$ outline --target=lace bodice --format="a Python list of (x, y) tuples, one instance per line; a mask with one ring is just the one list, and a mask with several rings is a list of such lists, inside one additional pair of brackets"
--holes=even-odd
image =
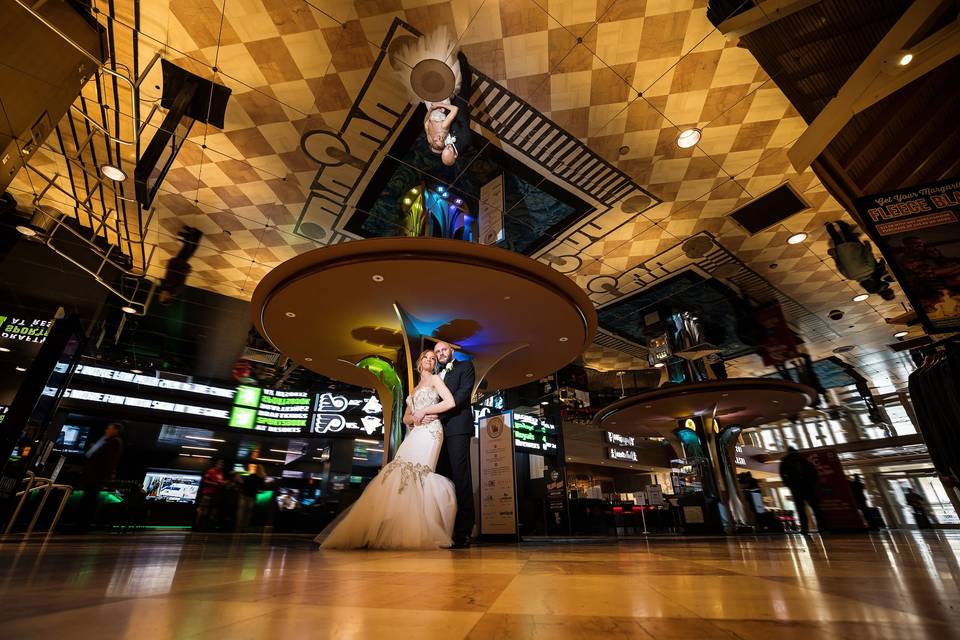
[(419, 411), (437, 403), (440, 397), (436, 390), (431, 387), (420, 387), (414, 391), (412, 399), (412, 406), (414, 411)]

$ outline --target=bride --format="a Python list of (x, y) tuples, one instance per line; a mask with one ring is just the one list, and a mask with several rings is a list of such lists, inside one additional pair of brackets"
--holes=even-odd
[(368, 485), (360, 497), (343, 515), (316, 538), (322, 549), (432, 549), (449, 546), (457, 507), (454, 486), (448, 478), (434, 473), (443, 438), (441, 421), (421, 422), (426, 414), (438, 415), (454, 407), (455, 401), (440, 376), (433, 373), (437, 360), (433, 351), (427, 349), (418, 358), (416, 366), (420, 379), (407, 403), (404, 423), (414, 425), (398, 449), (395, 457)]

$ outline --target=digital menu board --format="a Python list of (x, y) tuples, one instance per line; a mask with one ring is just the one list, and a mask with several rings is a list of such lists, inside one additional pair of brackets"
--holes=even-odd
[(241, 385), (237, 389), (228, 424), (232, 427), (273, 433), (298, 434), (305, 432), (310, 421), (311, 398), (309, 392), (295, 391), (284, 391)]
[(557, 450), (556, 431), (556, 426), (536, 416), (515, 413), (513, 419), (514, 439), (515, 447), (519, 450), (524, 450), (528, 452), (538, 452), (549, 455), (555, 454)]

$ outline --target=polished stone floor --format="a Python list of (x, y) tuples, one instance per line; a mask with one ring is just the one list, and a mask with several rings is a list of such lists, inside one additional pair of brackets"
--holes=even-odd
[(398, 638), (402, 640), (429, 638), (595, 638), (775, 640), (960, 638), (960, 532), (889, 532), (868, 537), (680, 538), (594, 543), (574, 542), (475, 547), (465, 551), (407, 552), (317, 552), (306, 538), (205, 537), (182, 534), (54, 538), (45, 544), (15, 540), (0, 543), (0, 639), (107, 639)]

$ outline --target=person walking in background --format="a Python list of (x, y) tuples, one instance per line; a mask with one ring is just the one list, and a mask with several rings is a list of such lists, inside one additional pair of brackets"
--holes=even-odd
[(905, 493), (905, 500), (908, 506), (912, 508), (915, 521), (917, 525), (918, 529), (928, 529), (932, 528), (932, 521), (928, 509), (928, 505), (923, 496), (913, 490), (913, 488), (908, 488)]
[(201, 531), (206, 530), (217, 521), (219, 502), (225, 483), (224, 469), (225, 465), (223, 459), (217, 459), (214, 463), (205, 473), (201, 483), (200, 496), (197, 508), (195, 528)]
[(258, 463), (251, 463), (247, 475), (243, 477), (243, 482), (237, 506), (236, 525), (235, 531), (239, 533), (245, 532), (249, 526), (258, 493), (263, 489), (266, 483), (266, 474), (264, 468)]
[(113, 479), (123, 451), (123, 443), (121, 435), (125, 425), (120, 422), (113, 422), (108, 424), (103, 435), (85, 454), (87, 461), (84, 467), (81, 478), (81, 487), (83, 491), (78, 527), (80, 531), (86, 531), (96, 526), (96, 517), (99, 505), (99, 494), (104, 485)]
[(867, 293), (878, 293), (885, 300), (893, 300), (894, 294), (885, 277), (887, 273), (886, 265), (883, 259), (878, 261), (875, 257), (870, 243), (862, 241), (850, 225), (842, 220), (825, 224), (832, 245), (828, 252), (834, 259), (837, 270), (847, 279), (857, 281)]
[(820, 516), (819, 501), (817, 495), (818, 474), (815, 465), (799, 453), (794, 447), (790, 446), (780, 465), (780, 475), (784, 483), (791, 491), (800, 523), (802, 535), (809, 533), (808, 516), (806, 510), (807, 505), (811, 506), (820, 530)]
[(853, 494), (854, 501), (858, 509), (865, 515), (868, 508), (867, 497), (865, 491), (865, 486), (861, 477), (858, 473), (849, 482), (851, 490)]

